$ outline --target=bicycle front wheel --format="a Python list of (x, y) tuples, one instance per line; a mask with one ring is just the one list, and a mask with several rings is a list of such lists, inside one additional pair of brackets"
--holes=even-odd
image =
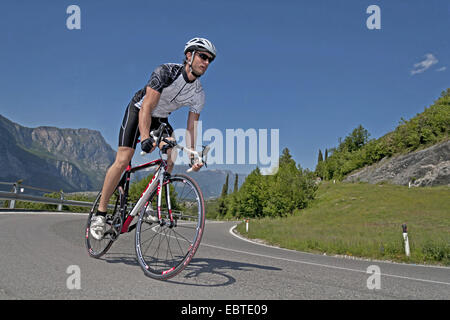
[[(180, 273), (189, 263), (198, 249), (204, 231), (205, 221), (205, 206), (202, 193), (197, 183), (187, 175), (178, 174), (171, 177), (168, 182), (162, 188), (156, 188), (151, 194), (146, 204), (139, 216), (135, 237), (135, 245), (138, 261), (142, 269), (147, 276), (160, 280), (166, 280)], [(163, 200), (161, 206), (161, 220), (158, 219), (157, 194), (158, 189), (163, 193)], [(166, 198), (166, 188), (169, 188), (172, 217), (171, 221)]]

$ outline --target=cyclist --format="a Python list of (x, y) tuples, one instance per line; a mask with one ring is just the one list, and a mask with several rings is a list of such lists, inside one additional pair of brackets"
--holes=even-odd
[[(98, 210), (91, 224), (91, 233), (96, 239), (101, 239), (105, 230), (105, 219), (108, 202), (118, 183), (122, 174), (129, 164), (134, 154), (139, 136), (141, 137), (141, 149), (146, 152), (152, 152), (156, 147), (155, 141), (149, 134), (152, 130), (157, 129), (163, 121), (167, 125), (168, 133), (172, 136), (173, 130), (168, 121), (168, 116), (174, 111), (183, 106), (189, 106), (186, 136), (186, 146), (195, 151), (196, 124), (204, 105), (205, 95), (199, 79), (206, 71), (209, 65), (216, 58), (216, 48), (210, 41), (204, 38), (195, 37), (187, 42), (184, 49), (185, 60), (183, 64), (167, 63), (156, 68), (144, 88), (136, 92), (126, 109), (119, 135), (119, 145), (115, 161), (107, 171), (104, 182)], [(200, 170), (203, 164), (195, 163), (191, 156), (191, 166), (194, 172)], [(171, 173), (173, 166), (173, 161), (169, 149), (168, 156), (168, 172)]]

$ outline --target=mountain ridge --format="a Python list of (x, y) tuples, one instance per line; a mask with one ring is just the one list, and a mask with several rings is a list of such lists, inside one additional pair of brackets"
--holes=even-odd
[[(115, 158), (116, 151), (107, 143), (99, 131), (83, 128), (78, 129), (66, 128), (59, 128), (52, 126), (41, 126), (34, 128), (25, 127), (10, 120), (0, 114), (0, 149), (4, 151), (0, 153), (0, 181), (11, 182), (22, 180), (24, 185), (54, 190), (62, 190), (66, 193), (97, 191), (101, 189), (107, 168), (111, 165)], [(206, 170), (202, 169), (198, 172), (189, 174), (193, 176), (199, 184), (206, 198), (214, 198), (219, 196), (227, 174), (229, 175), (230, 187), (235, 175), (232, 171), (218, 169)], [(174, 173), (186, 173), (188, 166), (179, 166), (174, 167)], [(132, 181), (141, 179), (149, 174), (149, 172), (139, 172)], [(238, 174), (240, 186), (247, 175), (245, 174)]]
[(56, 190), (63, 189), (67, 192), (99, 189), (103, 181), (105, 171), (114, 160), (115, 152), (106, 142), (99, 131), (88, 129), (61, 129), (56, 127), (44, 126), (33, 128), (24, 127), (0, 115), (0, 133), (2, 137), (0, 146), (4, 152), (0, 155), (0, 179), (11, 181), (23, 180), (27, 184)]

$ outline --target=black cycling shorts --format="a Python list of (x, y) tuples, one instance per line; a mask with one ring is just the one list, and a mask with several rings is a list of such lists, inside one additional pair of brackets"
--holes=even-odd
[[(119, 147), (123, 146), (128, 147), (135, 149), (140, 135), (138, 124), (139, 122), (139, 113), (140, 109), (135, 106), (131, 101), (126, 110), (120, 130), (119, 135)], [(173, 129), (169, 123), (168, 118), (164, 118), (152, 117), (150, 131), (158, 129), (161, 123), (167, 123), (167, 128), (168, 134), (164, 134), (163, 136), (172, 136), (173, 132)]]

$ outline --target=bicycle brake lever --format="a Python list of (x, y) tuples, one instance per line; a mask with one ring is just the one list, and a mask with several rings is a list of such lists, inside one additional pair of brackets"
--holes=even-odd
[[(207, 146), (201, 146), (203, 147), (202, 154), (202, 161), (207, 169), (207, 155), (210, 150), (210, 146), (209, 145)], [(204, 157), (204, 161), (203, 159)]]

